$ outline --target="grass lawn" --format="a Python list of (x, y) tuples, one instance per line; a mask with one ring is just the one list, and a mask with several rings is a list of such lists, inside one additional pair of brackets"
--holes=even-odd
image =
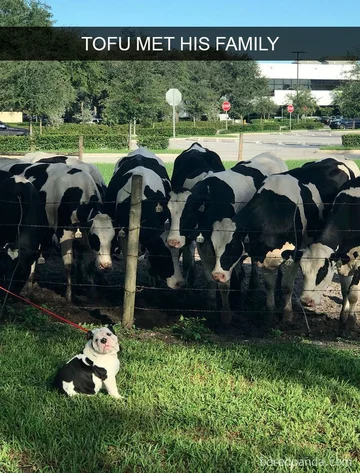
[[(117, 401), (102, 393), (93, 397), (66, 398), (50, 389), (51, 381), (59, 366), (81, 351), (85, 342), (83, 333), (67, 326), (48, 322), (46, 318), (29, 309), (20, 316), (1, 326), (0, 337), (1, 370), (0, 387), (0, 473), (114, 473), (127, 472), (158, 473), (287, 472), (291, 471), (360, 472), (360, 345), (347, 350), (307, 343), (300, 339), (295, 342), (275, 341), (223, 344), (218, 342), (187, 344), (167, 338), (166, 342), (146, 332), (135, 332), (121, 335), (121, 370), (117, 379), (120, 393), (126, 397), (126, 401)], [(297, 469), (297, 462), (308, 463)]]
[[(99, 169), (104, 178), (106, 183), (108, 183), (112, 176), (114, 168), (114, 164), (108, 163), (94, 163)], [(289, 160), (285, 161), (289, 169), (292, 169), (301, 166), (306, 162), (312, 161), (310, 160), (304, 160), (298, 159), (300, 160)], [(173, 166), (174, 166), (173, 162), (165, 162), (165, 166), (168, 172), (169, 176), (171, 176), (173, 171)], [(235, 165), (237, 161), (224, 161), (223, 163), (226, 169), (229, 169)], [(360, 160), (354, 160), (354, 161), (360, 168)]]

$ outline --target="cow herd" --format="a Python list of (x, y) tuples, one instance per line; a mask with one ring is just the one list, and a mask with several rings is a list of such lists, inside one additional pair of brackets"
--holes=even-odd
[(305, 164), (289, 171), (285, 162), (270, 153), (263, 153), (226, 170), (217, 154), (195, 143), (176, 158), (171, 180), (162, 161), (147, 149), (139, 148), (117, 162), (108, 187), (96, 167), (73, 158), (62, 156), (26, 156), (20, 160), (0, 158), (0, 283), (15, 292), (31, 293), (36, 265), (44, 261), (42, 256), (49, 245), (59, 247), (67, 278), (66, 299), (72, 301), (73, 274), (85, 272), (93, 287), (113, 266), (113, 257), (120, 254), (126, 258), (132, 177), (142, 175), (142, 205), (139, 253), (147, 256), (149, 276), (155, 281), (160, 278), (172, 289), (181, 289), (185, 285), (192, 287), (196, 278), (195, 252), (199, 254), (209, 285), (209, 307), (215, 311), (217, 289), (221, 297), (221, 322), (230, 323), (232, 312), (229, 302), (229, 290), (239, 285), (244, 275), (243, 262), (248, 257), (251, 261), (250, 288), (259, 290), (258, 271), (260, 267), (266, 295), (266, 311), (270, 314), (276, 311), (275, 292), (277, 275), (284, 301), (281, 310), (285, 323), (293, 319), (292, 298), (296, 274), (301, 266), (304, 284), (301, 300), (305, 306), (315, 308), (337, 269), (340, 279), (343, 301), (340, 322), (352, 329), (357, 327), (356, 309), (360, 279), (360, 171), (352, 160), (328, 158)]

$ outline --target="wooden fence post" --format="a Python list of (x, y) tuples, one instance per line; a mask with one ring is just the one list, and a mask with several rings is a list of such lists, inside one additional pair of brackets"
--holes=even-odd
[(84, 141), (84, 138), (82, 134), (80, 137), (79, 135), (79, 160), (83, 160)]
[(124, 294), (123, 313), (122, 324), (124, 328), (129, 329), (133, 326), (134, 320), (135, 295), (136, 291), (136, 281), (138, 258), (138, 250), (140, 230), (142, 193), (142, 175), (133, 175), (132, 179), (130, 211), (129, 216), (129, 231), (127, 249), (126, 269)]
[(238, 155), (238, 162), (243, 160), (243, 133), (239, 133), (239, 138)]

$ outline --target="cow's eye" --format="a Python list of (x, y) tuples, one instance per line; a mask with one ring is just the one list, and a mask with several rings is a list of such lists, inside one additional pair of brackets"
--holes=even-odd
[(110, 337), (112, 334), (110, 333), (106, 333), (108, 334), (106, 335)]

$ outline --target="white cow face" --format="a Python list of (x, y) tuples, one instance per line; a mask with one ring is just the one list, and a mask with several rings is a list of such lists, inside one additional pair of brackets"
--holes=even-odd
[(93, 218), (88, 237), (90, 246), (96, 256), (95, 262), (97, 269), (102, 270), (111, 269), (112, 265), (111, 252), (111, 243), (115, 236), (115, 231), (110, 217), (106, 214), (98, 214)]
[(181, 227), (185, 225), (185, 230), (191, 229), (191, 222), (188, 222), (190, 216), (185, 214), (184, 212), (187, 201), (192, 192), (188, 191), (176, 192), (172, 191), (170, 193), (170, 198), (168, 202), (168, 207), (170, 214), (171, 227), (167, 238), (167, 242), (170, 247), (178, 249), (182, 248), (186, 242), (186, 235), (181, 232), (182, 228)]
[(335, 262), (331, 260), (331, 256), (333, 253), (333, 249), (320, 243), (316, 243), (304, 250), (300, 263), (304, 278), (304, 285), (301, 300), (304, 305), (311, 307), (315, 307), (321, 304), (321, 296), (331, 282), (336, 268)]

